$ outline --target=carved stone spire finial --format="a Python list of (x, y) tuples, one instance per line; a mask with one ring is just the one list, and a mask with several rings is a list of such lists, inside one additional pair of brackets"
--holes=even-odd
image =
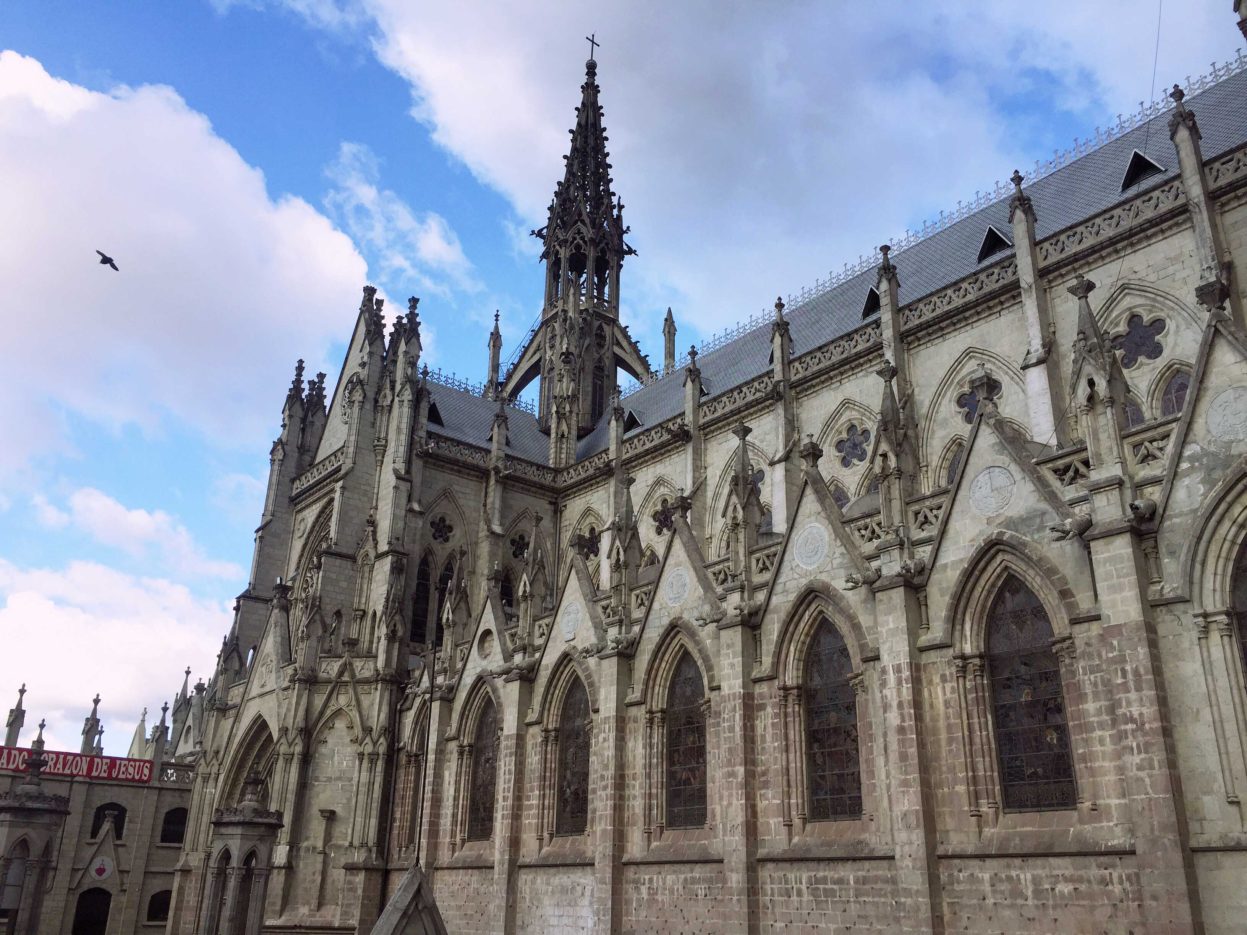
[(1032, 201), (1022, 190), (1023, 175), (1015, 169), (1011, 177), (1014, 188), (1014, 193), (1010, 201), (1010, 208), (1009, 219), (1012, 224), (1015, 215), (1019, 210), (1033, 219), (1034, 214)]

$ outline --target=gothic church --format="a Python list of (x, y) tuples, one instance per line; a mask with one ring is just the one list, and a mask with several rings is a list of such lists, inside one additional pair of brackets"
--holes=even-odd
[[(295, 377), (285, 399), (250, 576), (211, 680), (193, 689), (201, 708), (185, 845), (174, 875), (169, 933), (839, 932), (1238, 932), (1247, 913), (1247, 59), (1239, 59), (949, 217), (718, 342), (679, 357), (670, 314), (661, 368), (651, 365), (618, 317), (629, 235), (611, 179), (595, 63), (589, 60), (564, 175), (540, 231), (546, 288), (540, 321), (507, 364), (495, 326), (487, 382), (475, 389), (422, 368), (418, 301), (386, 324), (381, 301), (366, 287), (339, 379)], [(640, 385), (621, 396), (620, 370)]]

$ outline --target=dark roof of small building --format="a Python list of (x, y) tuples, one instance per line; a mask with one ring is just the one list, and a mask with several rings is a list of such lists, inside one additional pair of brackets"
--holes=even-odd
[[(1173, 179), (1178, 173), (1177, 157), (1167, 130), (1171, 109), (1158, 109), (1157, 114), (1023, 187), (1036, 211), (1036, 237), (1040, 240)], [(900, 282), (899, 302), (905, 306), (999, 261), (1007, 252), (977, 260), (989, 225), (1010, 236), (1009, 193), (924, 238), (892, 251)], [(868, 292), (876, 283), (877, 271), (871, 266), (787, 309), (793, 356), (799, 356), (860, 327)], [(1198, 118), (1206, 160), (1247, 143), (1247, 70), (1240, 68), (1185, 101)], [(762, 321), (753, 329), (697, 358), (707, 400), (770, 370), (770, 328)], [(488, 448), (495, 403), (472, 394), (435, 384), (432, 389), (446, 425), (438, 432)], [(625, 396), (621, 404), (641, 421), (628, 434), (644, 430), (683, 412), (684, 368), (678, 368)], [(548, 464), (548, 440), (531, 414), (509, 407), (509, 452), (543, 464)], [(1131, 156), (1137, 150), (1162, 169), (1124, 191), (1121, 187)], [(582, 460), (608, 447), (609, 412), (578, 445), (577, 458)]]

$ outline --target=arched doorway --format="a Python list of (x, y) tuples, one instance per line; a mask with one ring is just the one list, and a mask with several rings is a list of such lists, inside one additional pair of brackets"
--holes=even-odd
[(72, 927), (72, 935), (105, 935), (108, 924), (112, 894), (108, 891), (99, 887), (86, 890), (78, 896)]

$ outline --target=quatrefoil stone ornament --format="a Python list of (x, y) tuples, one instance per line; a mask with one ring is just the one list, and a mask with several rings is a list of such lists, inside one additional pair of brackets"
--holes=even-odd
[(866, 459), (868, 452), (868, 446), (871, 436), (870, 431), (859, 426), (855, 423), (851, 423), (846, 430), (846, 435), (835, 443), (835, 449), (841, 456), (841, 463), (845, 468), (850, 467), (856, 462), (861, 462)]
[(1129, 369), (1136, 365), (1140, 359), (1156, 360), (1163, 352), (1163, 346), (1156, 338), (1166, 330), (1166, 322), (1159, 317), (1145, 323), (1142, 315), (1132, 314), (1127, 321), (1126, 331), (1111, 338), (1112, 347), (1121, 353), (1121, 363), (1123, 368)]

